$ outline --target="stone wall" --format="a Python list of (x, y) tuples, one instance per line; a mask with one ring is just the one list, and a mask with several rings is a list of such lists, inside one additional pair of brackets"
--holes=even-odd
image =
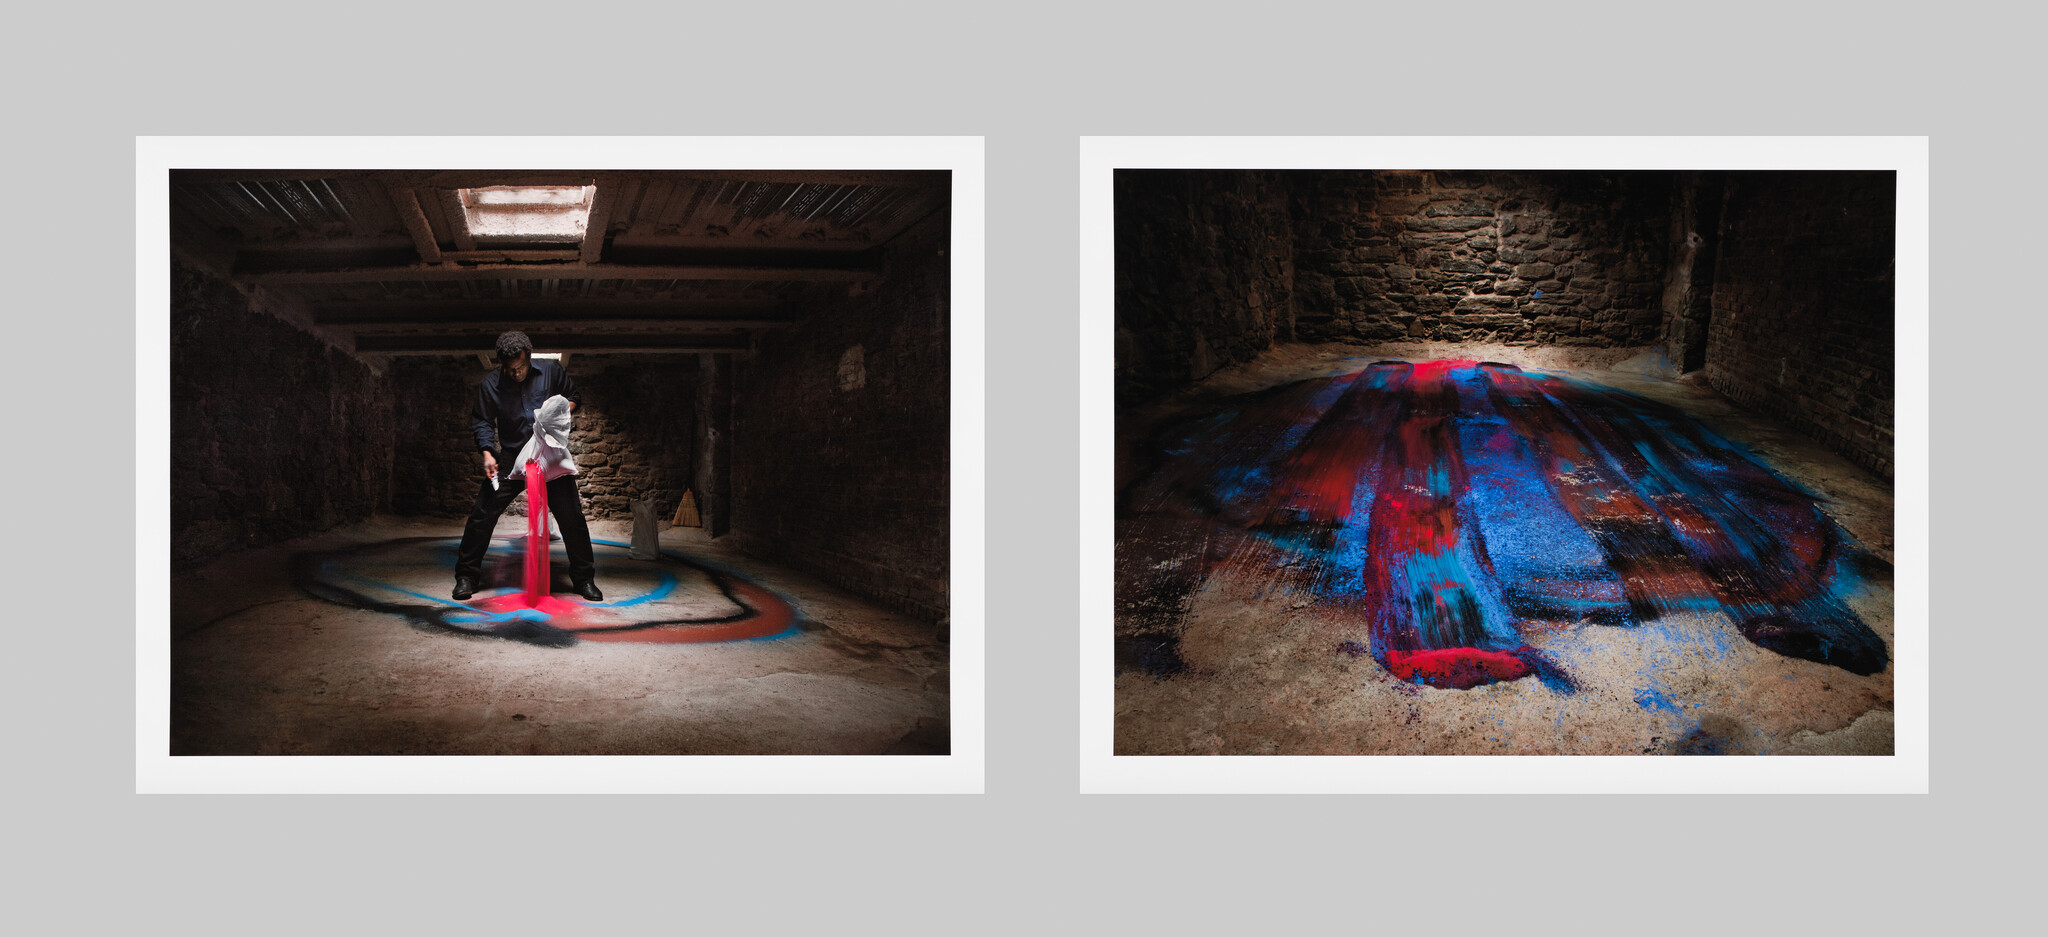
[(1278, 341), (1292, 341), (1293, 237), (1285, 173), (1240, 171), (1118, 170), (1114, 176), (1116, 292), (1116, 369), (1119, 397), (1145, 397), (1201, 379), (1219, 368), (1249, 359)]
[(578, 486), (590, 517), (631, 519), (631, 501), (652, 497), (658, 518), (672, 518), (683, 492), (691, 487), (698, 383), (698, 358), (694, 355), (571, 355), (568, 368), (584, 399), (576, 411), (570, 447), (580, 469)]
[(1888, 171), (1848, 173), (1783, 172), (1729, 173), (1723, 204), (1705, 368), (1711, 386), (1748, 408), (1769, 413), (1830, 445), (1856, 462), (1889, 479), (1893, 474), (1895, 177)]
[[(587, 517), (630, 518), (632, 499), (654, 497), (659, 517), (670, 517), (691, 481), (697, 362), (695, 355), (571, 355), (565, 364), (583, 399), (575, 414), (569, 449), (579, 464), (578, 488)], [(393, 511), (398, 513), (462, 518), (472, 508), (481, 476), (481, 456), (475, 445), (470, 415), (479, 383), (490, 370), (474, 355), (455, 357), (405, 357), (393, 363), (397, 402), (398, 457), (393, 468)], [(526, 500), (521, 495), (507, 513), (523, 517)]]
[(1711, 385), (1743, 405), (1777, 415), (1885, 477), (1892, 473), (1893, 362), (1893, 179), (1890, 173), (1527, 171), (1376, 171), (1122, 170), (1116, 174), (1116, 382), (1119, 406), (1138, 404), (1256, 355), (1276, 341), (1483, 343), (1608, 349), (1661, 348), (1680, 371), (1703, 371)]
[(1713, 294), (1714, 270), (1719, 248), (1719, 218), (1726, 182), (1721, 172), (1693, 172), (1678, 174), (1673, 185), (1663, 292), (1660, 303), (1664, 319), (1663, 341), (1666, 358), (1683, 374), (1704, 368)]
[(1294, 195), (1297, 332), (1306, 341), (1429, 341), (1629, 348), (1653, 343), (1659, 336), (1670, 182), (1665, 174), (1609, 172), (1387, 172), (1304, 172), (1290, 177)]
[(176, 260), (172, 264), (170, 398), (172, 563), (175, 570), (206, 562), (226, 551), (280, 541), (371, 516), (389, 506), (394, 418), (389, 382), (362, 363), (259, 308), (250, 296), (223, 279)]
[(481, 474), (481, 457), (474, 444), (468, 411), (475, 398), (477, 384), (486, 371), (475, 355), (442, 357), (396, 357), (390, 369), (395, 399), (395, 454), (392, 473), (392, 509), (394, 513), (459, 518), (467, 515), (474, 503)]
[(889, 274), (873, 292), (801, 309), (796, 327), (763, 334), (755, 353), (734, 362), (732, 417), (732, 528), (736, 543), (893, 607), (936, 618), (948, 613), (950, 501), (950, 349), (949, 258), (943, 253), (945, 224), (935, 225), (889, 250)]
[(1249, 359), (1278, 341), (1463, 342), (1615, 348), (1652, 345), (1662, 339), (1672, 181), (1670, 174), (1641, 172), (1257, 171), (1120, 170), (1116, 175), (1117, 382), (1120, 402), (1134, 403), (1201, 378), (1220, 367)]

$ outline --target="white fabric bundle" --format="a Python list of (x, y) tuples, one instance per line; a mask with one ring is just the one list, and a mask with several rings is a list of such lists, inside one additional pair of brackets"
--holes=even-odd
[(526, 464), (538, 458), (543, 478), (550, 481), (564, 475), (576, 474), (578, 470), (567, 447), (571, 423), (570, 402), (560, 394), (548, 398), (534, 414), (533, 435), (521, 450), (507, 477), (523, 477)]

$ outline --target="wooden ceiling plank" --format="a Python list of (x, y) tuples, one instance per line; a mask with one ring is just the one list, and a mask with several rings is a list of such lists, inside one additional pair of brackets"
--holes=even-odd
[(579, 260), (581, 253), (576, 249), (547, 250), (543, 249), (503, 249), (482, 248), (458, 251), (442, 251), (443, 261), (471, 263), (500, 263), (571, 262)]
[(487, 316), (522, 318), (593, 318), (654, 321), (702, 316), (770, 319), (787, 314), (787, 309), (775, 300), (712, 299), (665, 300), (597, 299), (561, 299), (551, 302), (481, 299), (464, 302), (437, 300), (392, 301), (348, 299), (314, 304), (314, 311), (322, 322), (341, 324), (389, 322), (460, 322)]
[(612, 209), (619, 195), (619, 186), (613, 177), (603, 177), (597, 183), (596, 196), (586, 223), (586, 230), (580, 253), (580, 260), (586, 264), (599, 263)]
[(173, 182), (187, 184), (224, 184), (262, 182), (299, 181), (318, 179), (337, 180), (360, 179), (387, 173), (373, 170), (293, 169), (171, 169)]
[[(572, 331), (555, 330), (528, 332), (537, 351), (587, 353), (738, 353), (748, 350), (748, 337), (734, 334), (676, 334), (656, 333), (595, 335)], [(466, 334), (438, 335), (362, 336), (355, 340), (355, 351), (365, 354), (419, 355), (471, 354), (490, 347), (492, 335), (482, 329)]]
[(450, 188), (436, 188), (435, 192), (451, 232), (452, 240), (457, 252), (466, 252), (475, 251), (477, 247), (474, 237), (469, 229), (467, 212), (463, 209), (458, 191)]
[(701, 317), (697, 318), (625, 319), (589, 318), (563, 315), (535, 316), (492, 315), (439, 321), (354, 321), (321, 315), (315, 320), (320, 324), (350, 329), (360, 336), (386, 336), (408, 334), (431, 334), (480, 330), (499, 332), (512, 329), (530, 330), (543, 327), (587, 330), (592, 333), (641, 332), (677, 333), (728, 332), (735, 330), (773, 330), (794, 327), (795, 319), (786, 317)]
[(946, 170), (887, 170), (743, 169), (723, 170), (701, 169), (646, 170), (651, 175), (721, 181), (758, 182), (792, 184), (864, 185), (929, 189), (950, 186), (950, 172)]
[[(439, 264), (442, 259), (440, 250), (414, 188), (407, 186), (398, 186), (388, 188), (401, 219), (412, 237), (416, 248), (422, 260), (428, 264)], [(312, 282), (334, 282), (333, 280)]]
[(234, 268), (238, 245), (218, 233), (218, 226), (202, 216), (190, 205), (174, 200), (170, 207), (171, 245), (173, 252), (181, 252), (211, 269), (218, 271), (230, 271)]
[[(174, 183), (207, 184), (325, 179), (337, 181), (374, 180), (388, 185), (469, 188), (505, 185), (591, 185), (600, 173), (594, 170), (438, 170), (434, 171), (312, 168), (292, 169), (171, 169)], [(725, 169), (662, 169), (658, 170), (622, 170), (605, 173), (624, 180), (663, 177), (697, 180), (904, 187), (923, 189), (943, 189), (951, 183), (949, 170)]]
[(479, 170), (452, 170), (426, 173), (420, 176), (415, 184), (427, 186), (455, 189), (501, 186), (585, 186), (595, 184), (596, 174), (589, 171)]
[(701, 280), (855, 282), (882, 276), (879, 268), (792, 267), (754, 266), (590, 264), (571, 262), (555, 264), (483, 263), (468, 265), (428, 263), (408, 266), (314, 270), (286, 270), (241, 274), (238, 279), (251, 284), (280, 285), (395, 280), (434, 281), (468, 279), (540, 279), (550, 277), (595, 277), (620, 280)]

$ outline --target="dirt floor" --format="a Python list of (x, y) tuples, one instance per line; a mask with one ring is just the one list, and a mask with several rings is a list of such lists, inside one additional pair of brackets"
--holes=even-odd
[(234, 556), (172, 580), (171, 754), (943, 754), (949, 751), (949, 654), (943, 625), (886, 610), (804, 575), (732, 553), (694, 528), (669, 528), (660, 534), (661, 557), (633, 559), (630, 521), (591, 522), (603, 603), (589, 603), (567, 591), (561, 544), (554, 543), (555, 616), (477, 612), (520, 592), (516, 545), (526, 520), (510, 513), (500, 522), (486, 574), (491, 586), (463, 604), (449, 598), (459, 523), (382, 518)]
[[(1573, 674), (1577, 691), (1563, 694), (1532, 678), (1463, 689), (1444, 689), (1398, 680), (1370, 657), (1339, 652), (1359, 627), (1319, 608), (1313, 597), (1281, 591), (1251, 597), (1218, 572), (1194, 596), (1179, 637), (1185, 671), (1162, 676), (1128, 668), (1116, 676), (1115, 752), (1131, 754), (1890, 754), (1893, 748), (1891, 667), (1868, 676), (1775, 653), (1747, 641), (1724, 613), (1673, 614), (1628, 628), (1577, 622), (1529, 634), (1527, 641)], [(1130, 482), (1131, 452), (1163, 421), (1204, 413), (1221, 397), (1361, 368), (1376, 359), (1479, 358), (1580, 377), (1676, 406), (1730, 440), (1751, 449), (1775, 471), (1825, 497), (1820, 507), (1874, 558), (1863, 566), (1865, 586), (1846, 598), (1851, 609), (1892, 647), (1892, 497), (1890, 484), (1779, 425), (1740, 410), (1698, 380), (1672, 380), (1659, 356), (1484, 346), (1286, 346), (1118, 421), (1119, 488)], [(1119, 519), (1120, 552), (1129, 522)]]

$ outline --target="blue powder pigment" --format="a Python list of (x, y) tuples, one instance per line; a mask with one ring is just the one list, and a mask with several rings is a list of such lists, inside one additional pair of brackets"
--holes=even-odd
[[(1533, 675), (1564, 689), (1570, 680), (1521, 637), (1533, 623), (1633, 625), (1680, 612), (1726, 613), (1747, 640), (1776, 652), (1870, 674), (1887, 665), (1886, 647), (1842, 601), (1859, 588), (1854, 544), (1815, 507), (1815, 496), (1768, 471), (1749, 454), (1670, 407), (1588, 383), (1486, 362), (1380, 362), (1355, 372), (1244, 396), (1162, 438), (1157, 468), (1128, 489), (1119, 511), (1141, 522), (1119, 545), (1119, 647), (1151, 646), (1171, 657), (1180, 618), (1209, 571), (1226, 565), (1267, 586), (1313, 595), (1319, 607), (1357, 622), (1361, 633), (1340, 649), (1363, 648), (1406, 679), (1459, 687)], [(1702, 649), (1725, 658), (1729, 640), (1710, 613), (1685, 625)], [(1175, 544), (1201, 544), (1201, 564), (1126, 559), (1126, 553), (1188, 550)]]
[(1634, 701), (1644, 710), (1659, 711), (1677, 714), (1682, 712), (1681, 708), (1673, 702), (1661, 692), (1654, 688), (1642, 688), (1634, 696)]

